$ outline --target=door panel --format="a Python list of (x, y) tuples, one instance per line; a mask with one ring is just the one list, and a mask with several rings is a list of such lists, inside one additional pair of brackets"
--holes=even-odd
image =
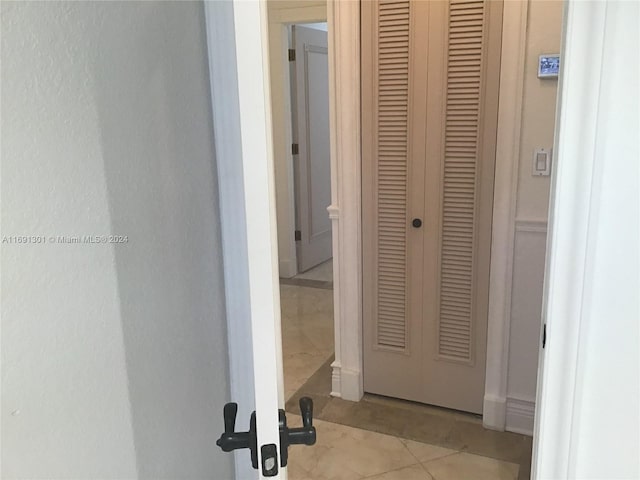
[(408, 201), (408, 164), (407, 160), (408, 142), (408, 102), (409, 2), (401, 2), (380, 10), (378, 16), (379, 25), (377, 66), (377, 155), (378, 159), (375, 198), (375, 211), (377, 219), (377, 319), (375, 334), (375, 344), (383, 348), (407, 350), (406, 300), (407, 272), (406, 264), (407, 236), (406, 216)]
[[(500, 2), (458, 0), (425, 2), (389, 0), (362, 4), (363, 198), (365, 353), (365, 391), (480, 413), (483, 404), (491, 220), (501, 21)], [(422, 225), (411, 226), (414, 218), (421, 219)]]
[(329, 123), (328, 65), (327, 32), (305, 27), (292, 26), (296, 56), (293, 82), (295, 91), (294, 100), (295, 107), (294, 142), (298, 144), (299, 152), (296, 156), (295, 171), (296, 221), (300, 236), (297, 245), (298, 271), (305, 271), (331, 258), (332, 254), (332, 245), (331, 222), (326, 209), (331, 202)]
[[(419, 378), (421, 339), (420, 305), (410, 300), (420, 297), (423, 270), (421, 260), (423, 247), (420, 232), (411, 226), (411, 218), (422, 218), (424, 209), (423, 189), (424, 162), (409, 162), (412, 155), (424, 159), (426, 89), (417, 87), (426, 73), (426, 62), (412, 62), (412, 58), (426, 58), (426, 29), (410, 28), (416, 11), (426, 11), (428, 2), (399, 1), (363, 2), (361, 7), (362, 21), (362, 87), (363, 109), (362, 119), (363, 137), (362, 147), (363, 171), (363, 277), (364, 299), (363, 303), (365, 343), (365, 387), (368, 391), (407, 398), (420, 398), (419, 382), (410, 380)], [(380, 28), (365, 28), (376, 24)]]

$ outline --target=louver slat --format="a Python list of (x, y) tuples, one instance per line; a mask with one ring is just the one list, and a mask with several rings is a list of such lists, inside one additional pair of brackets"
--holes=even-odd
[(461, 361), (470, 361), (472, 353), (473, 317), (473, 273), (477, 180), (477, 167), (479, 151), (479, 112), (483, 55), (483, 30), (485, 7), (484, 1), (451, 0), (449, 15), (444, 161), (440, 288), (440, 311), (438, 335), (438, 349), (441, 356)]
[(377, 195), (377, 286), (376, 345), (383, 348), (406, 349), (407, 345), (406, 293), (407, 289), (406, 211), (407, 207), (408, 137), (409, 29), (410, 1), (381, 0), (377, 7), (378, 11), (377, 90), (377, 157), (376, 161)]

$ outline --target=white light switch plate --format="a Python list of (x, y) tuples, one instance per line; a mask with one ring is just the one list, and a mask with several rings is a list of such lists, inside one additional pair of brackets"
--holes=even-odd
[(549, 176), (551, 168), (551, 149), (539, 148), (534, 151), (533, 157), (532, 168), (532, 176)]

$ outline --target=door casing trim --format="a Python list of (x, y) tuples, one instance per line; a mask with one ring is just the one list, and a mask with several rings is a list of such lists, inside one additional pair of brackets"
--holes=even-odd
[(360, 82), (360, 2), (346, 2), (338, 0), (329, 0), (327, 5), (328, 27), (331, 164), (332, 202), (329, 211), (332, 220), (334, 265), (335, 360), (332, 364), (332, 391), (330, 395), (354, 401), (360, 400), (364, 393), (363, 387), (362, 274), (361, 203)]

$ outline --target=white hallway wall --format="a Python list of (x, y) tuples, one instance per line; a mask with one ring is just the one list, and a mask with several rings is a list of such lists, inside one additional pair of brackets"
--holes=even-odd
[(56, 2), (44, 3), (2, 2), (2, 168), (2, 235), (127, 235), (128, 243), (88, 245), (46, 243), (33, 245), (2, 244), (2, 426), (1, 477), (11, 478), (232, 478), (232, 457), (214, 446), (222, 427), (222, 406), (228, 396), (228, 367), (215, 164), (203, 8), (196, 2)]

